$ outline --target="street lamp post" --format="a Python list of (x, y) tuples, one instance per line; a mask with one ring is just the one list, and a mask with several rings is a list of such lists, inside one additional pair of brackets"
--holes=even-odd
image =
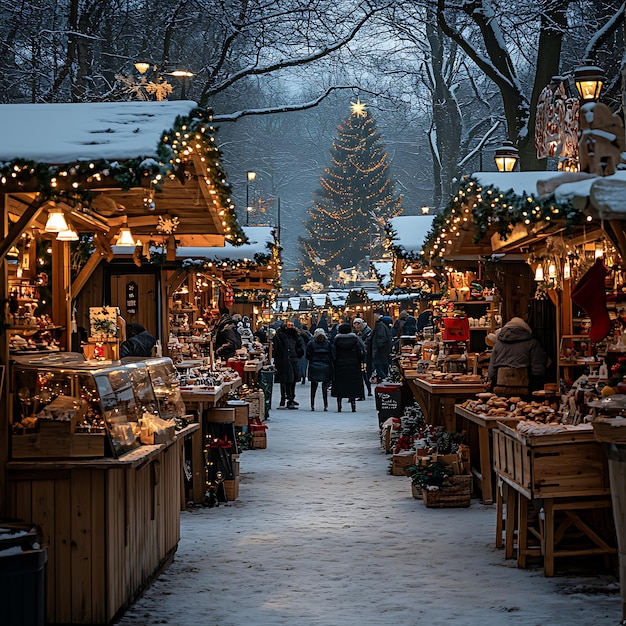
[(250, 182), (255, 180), (256, 176), (256, 172), (252, 171), (247, 171), (246, 194), (246, 226), (250, 225), (249, 224), (249, 218), (252, 207), (250, 206), (249, 195), (249, 188)]

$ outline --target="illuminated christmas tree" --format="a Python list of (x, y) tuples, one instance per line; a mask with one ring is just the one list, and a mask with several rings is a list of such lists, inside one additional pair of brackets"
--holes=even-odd
[(339, 268), (347, 268), (355, 266), (371, 255), (373, 243), (379, 241), (385, 221), (402, 213), (401, 198), (394, 194), (394, 184), (389, 175), (389, 162), (381, 138), (364, 104), (357, 100), (352, 106), (351, 116), (340, 126), (331, 153), (331, 164), (320, 177), (321, 188), (316, 193), (305, 226), (308, 236), (299, 238), (303, 278), (327, 283), (333, 271)]

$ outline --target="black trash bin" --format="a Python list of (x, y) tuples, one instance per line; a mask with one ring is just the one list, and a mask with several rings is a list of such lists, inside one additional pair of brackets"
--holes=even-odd
[(258, 381), (258, 385), (261, 390), (263, 390), (264, 394), (265, 415), (266, 419), (269, 415), (271, 407), (272, 392), (274, 381), (274, 369), (264, 369), (259, 372)]
[(47, 560), (47, 548), (43, 546), (41, 532), (31, 524), (19, 523), (5, 523), (0, 520), (0, 624), (8, 626), (19, 626), (24, 625), (43, 626), (45, 622), (45, 567)]

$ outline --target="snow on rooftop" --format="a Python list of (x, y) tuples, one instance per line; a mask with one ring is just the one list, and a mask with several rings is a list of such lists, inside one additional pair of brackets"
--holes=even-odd
[(324, 306), (326, 302), (326, 295), (325, 293), (322, 293), (318, 294), (311, 294), (311, 298), (315, 306)]
[(253, 260), (256, 254), (266, 255), (270, 252), (268, 245), (274, 244), (274, 229), (270, 227), (242, 227), (245, 234), (248, 239), (249, 243), (239, 246), (234, 246), (228, 242), (222, 247), (204, 247), (200, 246), (194, 247), (186, 247), (182, 246), (177, 248), (176, 255), (177, 259), (196, 258), (202, 258), (212, 260), (222, 260), (226, 259), (235, 260)]
[(432, 223), (434, 219), (435, 215), (419, 215), (417, 216), (401, 216), (393, 218), (389, 221), (395, 234), (394, 239), (394, 244), (402, 248), (407, 252), (419, 252), (427, 235), (431, 229)]
[(44, 163), (61, 164), (84, 160), (106, 159), (110, 161), (156, 155), (156, 150), (163, 132), (172, 128), (177, 116), (186, 115), (199, 105), (191, 101), (162, 101), (158, 102), (108, 102), (86, 103), (16, 104), (0, 104), (0, 161), (11, 161), (18, 158)]
[(378, 276), (380, 276), (380, 284), (384, 287), (388, 287), (391, 283), (391, 276), (393, 268), (393, 261), (373, 261), (371, 265)]
[(536, 194), (538, 181), (557, 178), (560, 174), (568, 174), (552, 171), (531, 171), (527, 172), (478, 172), (471, 175), (476, 178), (481, 185), (486, 186), (492, 185), (503, 192), (511, 190), (517, 195), (521, 196), (529, 194)]

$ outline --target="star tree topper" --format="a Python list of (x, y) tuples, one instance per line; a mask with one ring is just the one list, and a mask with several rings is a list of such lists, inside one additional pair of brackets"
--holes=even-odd
[(357, 96), (357, 102), (351, 102), (351, 106), (352, 114), (361, 117), (366, 117), (367, 114), (365, 110), (366, 105), (360, 102), (360, 98)]

